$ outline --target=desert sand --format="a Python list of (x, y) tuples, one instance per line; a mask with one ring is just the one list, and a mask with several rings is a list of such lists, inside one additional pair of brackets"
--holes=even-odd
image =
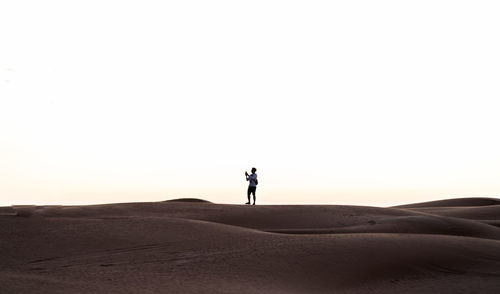
[(259, 205), (253, 206), (218, 204), (196, 199), (186, 199), (149, 203), (128, 203), (82, 206), (17, 206), (0, 208), (0, 293), (286, 293), (500, 293), (500, 200), (488, 198), (464, 198), (429, 202), (386, 208), (359, 206), (321, 205)]

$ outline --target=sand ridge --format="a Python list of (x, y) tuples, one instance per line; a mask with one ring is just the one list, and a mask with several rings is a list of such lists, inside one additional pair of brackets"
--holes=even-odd
[(394, 207), (389, 208), (330, 205), (273, 205), (253, 206), (217, 204), (194, 199), (149, 203), (124, 203), (83, 206), (17, 206), (0, 209), (0, 280), (3, 293), (296, 293), (489, 293), (497, 293), (500, 285), (500, 228), (494, 225), (500, 217), (495, 199), (470, 199), (439, 201), (436, 206)]

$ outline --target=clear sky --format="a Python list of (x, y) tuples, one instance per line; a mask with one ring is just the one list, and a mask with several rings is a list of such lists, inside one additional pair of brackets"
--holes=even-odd
[(220, 203), (242, 203), (246, 201), (245, 171), (255, 165), (259, 178), (258, 203), (392, 205), (446, 198), (479, 196), (496, 197), (500, 194), (500, 17), (499, 1), (400, 1), (292, 1), (261, 0), (97, 1), (4, 1), (0, 3), (0, 205), (23, 204), (77, 204), (160, 200), (184, 197), (197, 197)]

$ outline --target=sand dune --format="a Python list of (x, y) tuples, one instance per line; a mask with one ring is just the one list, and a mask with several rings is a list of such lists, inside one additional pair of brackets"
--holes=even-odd
[(409, 209), (410, 211), (427, 213), (437, 215), (453, 217), (469, 219), (476, 220), (492, 220), (497, 218), (500, 213), (500, 205), (493, 205), (491, 206), (467, 207), (450, 207), (446, 208), (440, 207), (413, 208)]
[(471, 207), (483, 206), (496, 205), (500, 205), (500, 199), (488, 198), (457, 198), (453, 199), (449, 199), (433, 201), (418, 203), (396, 206), (394, 208), (417, 208), (434, 207), (432, 208), (439, 207), (458, 207), (462, 206)]
[[(313, 206), (299, 205), (253, 206), (216, 204), (194, 199), (149, 203), (127, 203), (85, 206), (19, 206), (0, 209), (0, 293), (498, 293), (500, 285), (500, 228), (490, 224), (500, 221), (500, 214), (494, 201), (487, 205), (480, 204), (491, 200), (473, 198), (437, 202), (435, 207), (429, 205), (412, 207), (384, 208), (356, 206)], [(462, 203), (479, 205), (456, 205)]]

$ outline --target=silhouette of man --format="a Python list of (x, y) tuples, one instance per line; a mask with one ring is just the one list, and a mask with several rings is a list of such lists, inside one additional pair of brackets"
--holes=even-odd
[(245, 204), (250, 204), (250, 195), (253, 194), (253, 205), (255, 205), (256, 198), (255, 194), (256, 190), (256, 187), (258, 183), (256, 171), (257, 170), (254, 166), (251, 170), (251, 174), (250, 175), (245, 171), (246, 180), (249, 181), (249, 184), (247, 192), (248, 202)]

